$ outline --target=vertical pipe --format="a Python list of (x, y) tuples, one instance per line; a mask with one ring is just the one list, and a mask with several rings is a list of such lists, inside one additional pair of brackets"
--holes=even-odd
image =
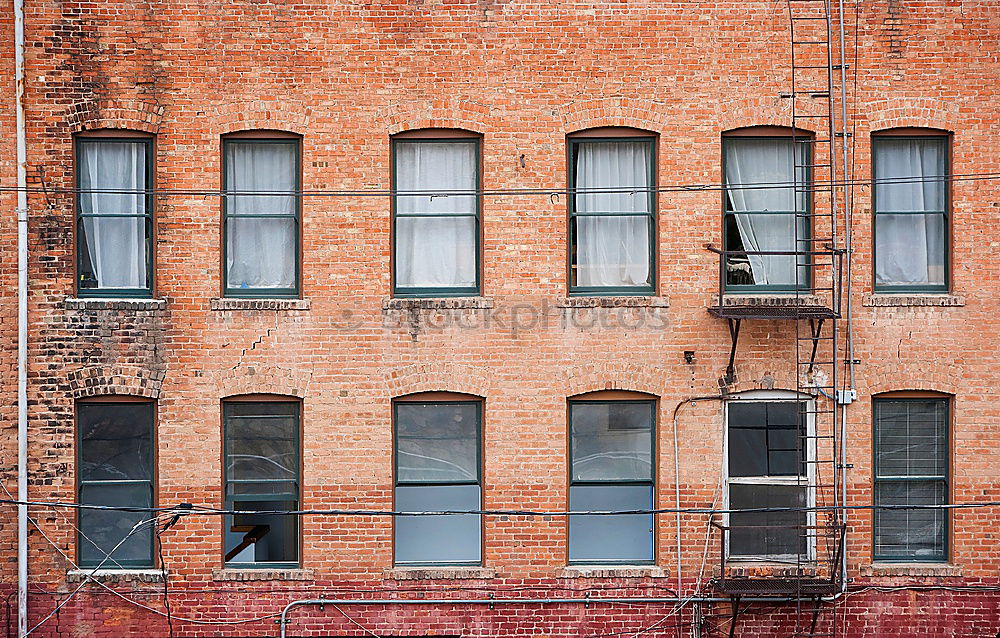
[(28, 515), (27, 504), (27, 439), (28, 435), (27, 398), (27, 231), (26, 129), (24, 110), (24, 0), (14, 0), (16, 147), (17, 177), (17, 190), (18, 312), (17, 370), (18, 383), (17, 414), (18, 469), (17, 496), (19, 500), (17, 522), (18, 548), (18, 637), (27, 635), (28, 552), (27, 523)]

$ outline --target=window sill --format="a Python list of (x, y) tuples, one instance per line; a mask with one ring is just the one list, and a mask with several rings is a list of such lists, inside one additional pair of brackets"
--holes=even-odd
[(962, 296), (947, 294), (929, 294), (899, 293), (895, 294), (879, 293), (864, 295), (862, 302), (863, 307), (957, 307), (966, 305), (966, 299)]
[(633, 307), (642, 307), (665, 308), (669, 307), (669, 298), (661, 296), (583, 296), (579, 297), (568, 297), (560, 299), (556, 305), (561, 308), (610, 308)]
[(212, 581), (310, 581), (314, 579), (313, 570), (303, 569), (271, 568), (250, 569), (217, 568), (212, 571)]
[[(822, 302), (819, 296), (811, 294), (801, 294), (797, 295), (793, 292), (783, 294), (767, 293), (754, 294), (740, 293), (727, 293), (722, 295), (721, 307), (733, 306), (748, 307), (767, 307), (822, 306)], [(714, 296), (711, 303), (712, 306), (720, 306), (718, 295)]]
[(165, 299), (133, 298), (90, 298), (68, 297), (64, 299), (64, 308), (68, 310), (134, 310), (138, 311), (165, 310), (167, 303)]
[(869, 577), (959, 577), (963, 575), (963, 566), (946, 563), (913, 563), (876, 563), (861, 566), (860, 572), (862, 576)]
[(483, 580), (496, 578), (496, 572), (493, 568), (473, 567), (398, 567), (385, 570), (383, 574), (385, 579), (396, 580), (435, 580), (439, 579), (456, 580), (464, 580), (468, 579)]
[[(794, 564), (771, 562), (764, 560), (758, 561), (740, 559), (736, 560), (727, 560), (725, 567), (725, 578), (798, 578), (799, 568)], [(814, 578), (819, 576), (818, 570), (814, 568), (802, 568), (802, 578)]]
[[(162, 583), (168, 574), (163, 570), (155, 569), (101, 569), (93, 572), (92, 580), (104, 583), (123, 583), (127, 582), (142, 583)], [(66, 572), (67, 583), (82, 583), (93, 571), (88, 569), (73, 569)]]
[(557, 572), (556, 577), (561, 578), (667, 578), (670, 574), (669, 570), (663, 567), (652, 565), (596, 565), (592, 566), (584, 565), (574, 565), (564, 567)]
[(245, 310), (286, 311), (308, 311), (311, 307), (310, 299), (239, 298), (213, 298), (210, 302), (210, 310), (215, 311), (241, 311)]
[(478, 297), (404, 298), (383, 298), (382, 305), (382, 310), (417, 310), (421, 309), (436, 310), (465, 309), (492, 309), (494, 305), (493, 297), (482, 297)]

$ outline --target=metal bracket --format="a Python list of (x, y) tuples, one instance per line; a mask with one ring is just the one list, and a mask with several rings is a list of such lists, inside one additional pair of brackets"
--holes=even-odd
[(727, 319), (731, 340), (731, 349), (724, 379), (726, 386), (735, 382), (735, 359), (738, 343), (741, 324), (742, 320), (738, 318), (734, 319)]

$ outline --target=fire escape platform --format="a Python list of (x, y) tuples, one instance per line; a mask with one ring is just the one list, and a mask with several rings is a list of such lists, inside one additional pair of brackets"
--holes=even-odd
[(839, 316), (835, 310), (825, 305), (796, 303), (794, 298), (790, 298), (787, 304), (782, 305), (774, 304), (725, 304), (717, 306), (710, 306), (706, 309), (712, 315), (720, 318), (738, 320), (746, 319), (751, 320), (783, 320), (822, 319), (835, 318)]
[(789, 576), (781, 578), (749, 577), (726, 578), (718, 580), (714, 584), (716, 590), (726, 595), (733, 596), (768, 596), (783, 597), (822, 596), (831, 595), (839, 591), (840, 585), (827, 579), (813, 579), (807, 576), (800, 577)]

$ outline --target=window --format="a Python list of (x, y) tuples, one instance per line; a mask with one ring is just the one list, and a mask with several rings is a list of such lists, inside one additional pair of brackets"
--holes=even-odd
[[(395, 402), (395, 510), (405, 512), (460, 510), (477, 510), (481, 508), (480, 441), (481, 437), (481, 401), (414, 401), (406, 400)], [(394, 520), (395, 564), (402, 565), (477, 565), (481, 563), (481, 518), (478, 514), (451, 515), (401, 516)]]
[[(946, 398), (875, 398), (874, 403), (875, 445), (875, 505), (943, 505), (948, 503), (948, 438), (949, 404)], [(874, 515), (875, 544), (874, 553), (876, 560), (925, 561), (947, 561), (947, 513), (943, 510), (920, 509), (908, 510), (876, 509)]]
[(152, 173), (153, 145), (151, 137), (88, 137), (76, 138), (76, 183), (80, 191), (77, 197), (77, 291), (81, 296), (149, 297), (152, 293)]
[(226, 137), (223, 142), (223, 189), (234, 193), (224, 197), (224, 295), (228, 297), (293, 297), (298, 295), (299, 267), (299, 212), (300, 208), (299, 139), (290, 136), (278, 139), (264, 139), (245, 137)]
[[(78, 455), (78, 500), (80, 504), (121, 507), (152, 508), (154, 503), (154, 465), (153, 440), (154, 406), (151, 402), (133, 402), (90, 401), (77, 403)], [(151, 525), (144, 525), (133, 531), (137, 523), (152, 518), (151, 513), (110, 510), (80, 509), (79, 513), (78, 564), (84, 567), (120, 568), (153, 566), (153, 536)]]
[(570, 292), (574, 294), (653, 294), (655, 265), (655, 166), (654, 157), (655, 139), (650, 137), (621, 137), (617, 138), (571, 137), (569, 141), (569, 188), (581, 191), (570, 196)]
[[(572, 511), (651, 510), (654, 502), (653, 444), (655, 401), (574, 401), (569, 403), (570, 432), (571, 436), (569, 506)], [(619, 515), (574, 515), (569, 517), (569, 563), (651, 563), (653, 559), (654, 522), (652, 514), (623, 514)]]
[[(735, 510), (761, 508), (808, 507), (812, 500), (808, 484), (809, 469), (806, 459), (810, 455), (807, 434), (807, 402), (788, 400), (783, 401), (741, 399), (727, 402), (728, 509)], [(811, 544), (807, 540), (811, 517), (806, 511), (733, 513), (728, 516), (730, 528), (728, 554), (731, 558), (793, 559), (807, 554)]]
[[(724, 257), (723, 262), (726, 292), (767, 291), (781, 292), (810, 287), (809, 259), (807, 254), (794, 255), (794, 251), (808, 251), (810, 227), (806, 214), (810, 205), (808, 194), (809, 172), (805, 165), (809, 163), (809, 144), (795, 141), (790, 135), (781, 137), (752, 137), (728, 134), (723, 140), (724, 154)], [(784, 189), (772, 184), (788, 184)], [(750, 187), (756, 184), (773, 186)]]
[[(300, 488), (299, 403), (282, 401), (228, 401), (223, 404), (224, 417), (225, 509), (263, 512), (298, 510)], [(298, 517), (293, 515), (265, 514), (237, 514), (224, 516), (224, 543), (226, 567), (296, 567), (299, 561)]]
[[(479, 169), (480, 143), (478, 137), (459, 131), (464, 137), (451, 139), (398, 136), (392, 140), (393, 156), (394, 222), (394, 294), (398, 296), (440, 296), (479, 295), (480, 226)], [(426, 194), (411, 194), (419, 191), (430, 192)]]
[[(947, 290), (948, 176), (948, 138), (944, 135), (924, 136), (876, 135), (873, 139), (873, 152), (875, 247), (875, 288), (881, 292), (907, 292), (920, 291), (939, 292)], [(885, 184), (882, 180), (895, 180)]]

